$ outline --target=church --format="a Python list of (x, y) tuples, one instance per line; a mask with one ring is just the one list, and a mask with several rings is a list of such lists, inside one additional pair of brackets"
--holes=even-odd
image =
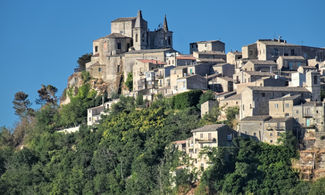
[(93, 55), (90, 62), (86, 64), (86, 69), (93, 78), (101, 79), (108, 84), (109, 87), (108, 92), (117, 92), (121, 87), (123, 80), (125, 80), (129, 72), (131, 72), (134, 64), (137, 59), (153, 59), (163, 61), (165, 62), (166, 54), (175, 51), (172, 49), (173, 43), (173, 32), (168, 29), (167, 19), (165, 15), (163, 25), (159, 25), (157, 29), (150, 31), (148, 28), (147, 21), (143, 19), (141, 10), (139, 10), (136, 17), (128, 17), (115, 19), (111, 23), (111, 34), (93, 41)]

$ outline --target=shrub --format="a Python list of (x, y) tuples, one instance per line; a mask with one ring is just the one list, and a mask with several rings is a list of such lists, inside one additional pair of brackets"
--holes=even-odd
[(199, 102), (200, 97), (202, 93), (202, 91), (200, 90), (192, 90), (194, 91), (185, 92), (177, 95), (173, 97), (173, 107), (176, 109), (184, 109), (189, 107), (196, 106)]

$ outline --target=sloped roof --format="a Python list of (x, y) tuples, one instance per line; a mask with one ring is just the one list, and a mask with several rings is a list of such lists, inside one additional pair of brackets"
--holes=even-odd
[(176, 59), (185, 60), (196, 60), (196, 58), (190, 55), (178, 55), (180, 56), (176, 56)]
[(256, 116), (249, 116), (242, 119), (240, 120), (243, 121), (265, 121), (271, 119), (271, 116), (267, 115), (258, 115)]
[(260, 91), (275, 91), (292, 92), (309, 92), (306, 88), (302, 87), (267, 87), (251, 86), (246, 87), (249, 88), (253, 90)]
[(111, 23), (116, 22), (122, 22), (136, 20), (136, 17), (120, 17), (122, 18), (118, 18), (110, 22), (113, 22)]
[(158, 64), (165, 64), (167, 63), (158, 60), (150, 59), (136, 59), (139, 61), (143, 63), (147, 63)]
[(198, 128), (191, 131), (194, 132), (201, 132), (210, 131), (214, 131), (218, 130), (218, 129), (223, 127), (227, 125), (224, 124), (214, 124), (210, 125), (206, 125), (200, 128)]
[(279, 98), (271, 99), (268, 101), (272, 101), (287, 100), (293, 100), (298, 98), (302, 95), (299, 94), (291, 96), (292, 95), (288, 94), (284, 96)]
[(271, 65), (269, 64), (273, 65), (276, 65), (277, 63), (273, 61), (267, 60), (268, 61), (260, 60), (256, 60), (252, 59), (254, 60), (250, 60), (247, 62), (251, 62), (256, 65)]

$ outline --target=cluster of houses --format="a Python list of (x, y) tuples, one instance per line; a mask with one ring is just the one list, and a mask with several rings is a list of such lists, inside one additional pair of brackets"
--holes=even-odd
[[(253, 43), (242, 47), (242, 51), (235, 51), (225, 52), (225, 43), (219, 40), (194, 42), (189, 44), (189, 54), (184, 55), (173, 49), (173, 32), (168, 29), (166, 15), (162, 25), (152, 31), (148, 30), (147, 23), (142, 17), (141, 10), (136, 17), (119, 18), (111, 22), (111, 34), (93, 41), (93, 55), (90, 62), (86, 64), (86, 69), (92, 77), (108, 83), (108, 91), (111, 92), (120, 90), (125, 95), (136, 97), (140, 95), (148, 101), (152, 101), (155, 95), (160, 94), (170, 96), (196, 89), (214, 91), (220, 107), (224, 109), (235, 107), (239, 107), (238, 122), (237, 126), (233, 129), (225, 125), (211, 125), (193, 130), (193, 137), (175, 142), (178, 148), (194, 158), (194, 163), (197, 168), (208, 166), (207, 161), (198, 158), (199, 151), (206, 146), (216, 147), (229, 146), (233, 137), (237, 135), (245, 135), (270, 144), (278, 144), (278, 139), (285, 131), (295, 131), (295, 135), (300, 139), (304, 140), (301, 147), (304, 152), (322, 146), (322, 141), (325, 137), (325, 104), (322, 100), (322, 93), (325, 89), (325, 48), (321, 48), (291, 44), (281, 39), (260, 39)], [(109, 102), (98, 107), (88, 109), (88, 125), (93, 125), (99, 120), (104, 111), (113, 102)], [(133, 91), (123, 88), (123, 83), (131, 72), (133, 79)], [(202, 105), (202, 116), (209, 113), (212, 109), (216, 102), (208, 102)], [(301, 168), (307, 163), (312, 164), (314, 170), (317, 163), (302, 159), (297, 166)]]

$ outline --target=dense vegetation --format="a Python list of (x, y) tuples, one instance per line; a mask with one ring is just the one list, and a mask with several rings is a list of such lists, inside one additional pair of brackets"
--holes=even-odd
[[(55, 132), (59, 128), (85, 123), (87, 107), (99, 105), (101, 98), (85, 83), (71, 99), (70, 104), (60, 107), (56, 104), (55, 89), (50, 86), (43, 86), (39, 92), (42, 105), (41, 109), (35, 111), (30, 108), (30, 102), (27, 95), (21, 92), (15, 96), (14, 105), (21, 120), (13, 132), (3, 127), (0, 132), (0, 194), (171, 194), (184, 193), (196, 186), (196, 194), (215, 194), (219, 192), (236, 194), (249, 192), (259, 194), (303, 194), (307, 193), (316, 194), (324, 191), (325, 180), (320, 180), (313, 184), (299, 181), (297, 173), (291, 169), (291, 158), (297, 157), (294, 137), (287, 135), (283, 140), (283, 145), (277, 146), (272, 146), (252, 140), (239, 138), (234, 141), (234, 148), (205, 149), (212, 165), (203, 174), (199, 182), (196, 173), (179, 167), (188, 163), (186, 156), (174, 148), (171, 142), (191, 137), (191, 130), (208, 123), (218, 122), (216, 117), (211, 116), (200, 119), (199, 105), (206, 100), (213, 99), (210, 92), (193, 91), (168, 98), (157, 97), (155, 102), (146, 107), (141, 101), (128, 97), (120, 97), (120, 102), (113, 105), (109, 115), (104, 116), (100, 124), (90, 128), (82, 124), (79, 132), (72, 134), (66, 134)], [(227, 113), (227, 122), (231, 123), (238, 110), (232, 107)]]

